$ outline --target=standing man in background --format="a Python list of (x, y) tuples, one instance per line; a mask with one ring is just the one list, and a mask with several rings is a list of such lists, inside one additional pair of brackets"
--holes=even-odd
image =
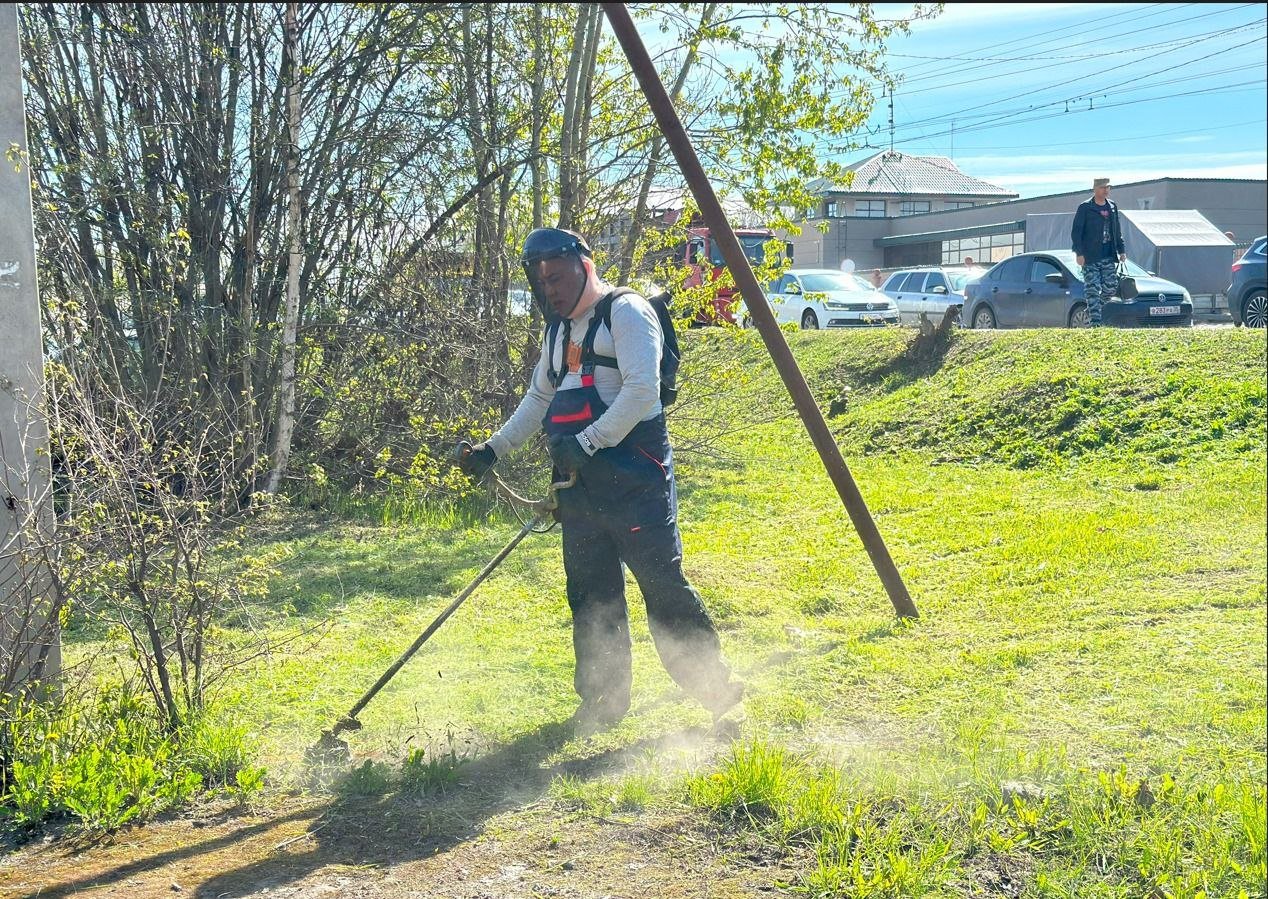
[(1126, 256), (1117, 206), (1109, 199), (1110, 183), (1109, 178), (1095, 178), (1093, 196), (1079, 205), (1076, 212), (1071, 234), (1072, 246), (1078, 264), (1082, 267), (1086, 301), (1091, 327), (1101, 326), (1103, 304), (1118, 291), (1117, 266), (1126, 260)]

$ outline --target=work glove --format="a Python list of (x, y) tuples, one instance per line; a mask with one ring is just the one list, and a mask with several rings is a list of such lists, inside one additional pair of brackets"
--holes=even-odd
[(481, 443), (473, 446), (464, 441), (458, 445), (457, 455), (459, 467), (464, 473), (477, 480), (485, 475), (494, 465), (498, 461), (495, 451), (486, 443)]
[(576, 436), (555, 434), (549, 437), (549, 452), (556, 467), (565, 474), (580, 471), (592, 458), (585, 452)]

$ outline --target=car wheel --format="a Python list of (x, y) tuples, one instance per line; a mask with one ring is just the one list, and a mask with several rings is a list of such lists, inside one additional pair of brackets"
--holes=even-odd
[(807, 309), (803, 314), (801, 321), (801, 328), (804, 330), (815, 330), (819, 329), (819, 323), (816, 315), (813, 310)]
[(1073, 328), (1087, 328), (1091, 326), (1090, 314), (1086, 303), (1078, 303), (1072, 309), (1069, 315), (1068, 323), (1068, 327)]
[(1268, 323), (1268, 297), (1263, 289), (1252, 292), (1243, 302), (1242, 309), (1242, 320), (1245, 327), (1264, 328)]
[(983, 305), (975, 310), (972, 319), (972, 329), (994, 329), (996, 326), (996, 320), (992, 310), (987, 306)]

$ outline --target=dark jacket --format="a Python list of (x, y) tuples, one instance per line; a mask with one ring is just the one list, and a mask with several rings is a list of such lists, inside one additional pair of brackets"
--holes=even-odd
[[(1101, 260), (1102, 244), (1102, 217), (1093, 197), (1089, 198), (1077, 208), (1071, 232), (1072, 248), (1076, 255), (1083, 256), (1086, 262), (1096, 262)], [(1111, 241), (1117, 255), (1125, 253), (1117, 204), (1107, 198), (1110, 214), (1109, 220)]]

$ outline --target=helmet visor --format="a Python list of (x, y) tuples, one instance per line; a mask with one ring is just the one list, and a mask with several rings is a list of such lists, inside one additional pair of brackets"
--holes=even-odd
[(567, 253), (553, 257), (524, 263), (524, 270), (536, 301), (546, 320), (568, 318), (578, 304), (585, 288), (588, 278), (581, 256), (573, 253)]

